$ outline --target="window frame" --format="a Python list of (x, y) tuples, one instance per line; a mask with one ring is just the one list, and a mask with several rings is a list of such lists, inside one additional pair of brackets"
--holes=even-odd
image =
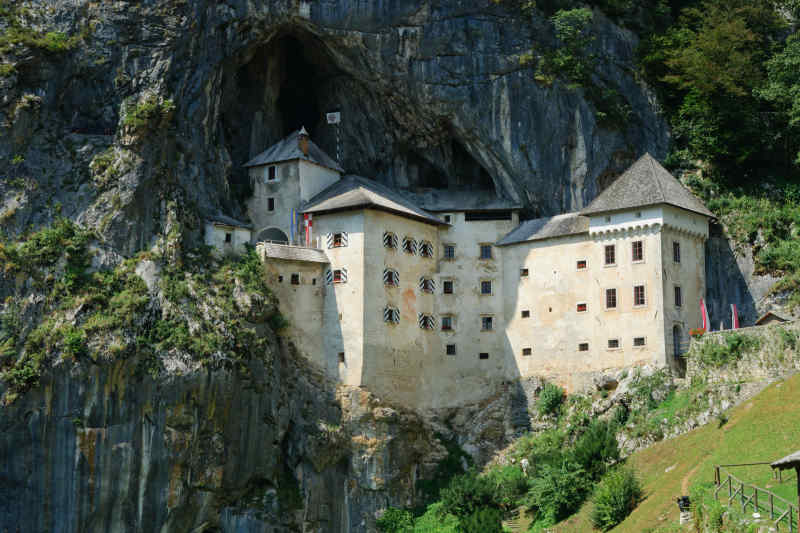
[[(445, 279), (443, 280), (442, 281), (442, 287), (443, 291), (442, 294), (446, 295), (450, 295), (454, 294), (454, 290), (455, 282), (453, 279)], [(449, 284), (450, 290), (448, 293), (447, 288)]]
[(384, 323), (391, 325), (399, 324), (400, 318), (400, 312), (398, 308), (388, 305), (384, 308), (383, 315), (383, 319)]
[[(454, 343), (447, 343), (445, 346), (445, 355), (450, 356), (455, 356), (457, 355), (457, 351), (456, 344)], [(452, 350), (451, 352), (451, 348), (452, 346)]]
[(434, 294), (436, 285), (434, 279), (426, 276), (421, 276), (418, 285), (419, 289), (423, 292), (429, 294)]
[(523, 309), (525, 310), (521, 310), (521, 319), (531, 318), (530, 317), (530, 310), (528, 309)]
[[(586, 259), (577, 259), (576, 262), (576, 271), (584, 271), (588, 270), (588, 260)], [(581, 263), (583, 263), (583, 265), (581, 268)]]
[(418, 324), (419, 328), (424, 330), (431, 331), (436, 329), (436, 321), (432, 313), (418, 313)]
[(434, 258), (434, 251), (433, 244), (429, 241), (424, 240), (420, 241), (418, 249), (419, 249), (419, 256), (425, 258)]
[(385, 287), (391, 288), (395, 288), (399, 286), (400, 282), (399, 272), (392, 268), (388, 267), (384, 269), (383, 276), (383, 283)]
[[(486, 261), (494, 259), (493, 248), (492, 243), (479, 243), (479, 259)], [(484, 256), (484, 251), (486, 248), (488, 251), (488, 256)]]
[(490, 356), (489, 352), (479, 352), (479, 360), (487, 360), (491, 357)]
[[(631, 262), (635, 264), (640, 263), (645, 263), (645, 249), (643, 240), (636, 240), (631, 242)], [(640, 258), (637, 259), (635, 256), (636, 247), (637, 243), (639, 246)]]
[(267, 171), (267, 182), (272, 183), (278, 181), (277, 170), (277, 165), (269, 165)]
[(290, 284), (293, 285), (299, 285), (301, 284), (300, 279), (300, 274), (298, 273), (292, 273), (290, 276)]
[[(442, 260), (451, 261), (455, 260), (455, 248), (456, 248), (455, 244), (447, 243), (443, 243), (443, 247)], [(452, 251), (452, 255), (448, 255), (448, 250)]]
[(675, 284), (673, 290), (673, 303), (676, 308), (681, 309), (683, 304), (682, 291), (682, 286)]
[(532, 355), (532, 347), (524, 347), (523, 346), (521, 355), (524, 357), (527, 357)]
[(227, 244), (232, 244), (232, 240), (233, 234), (230, 232), (226, 232), (225, 234), (225, 238), (224, 243)]
[(672, 242), (673, 246), (673, 263), (677, 264), (681, 264), (681, 252), (680, 241), (673, 240)]
[[(647, 337), (645, 336), (636, 336), (638, 337), (633, 337), (632, 344), (632, 345), (634, 349), (645, 348), (647, 345)], [(642, 343), (641, 344), (637, 344), (637, 339), (641, 339)]]
[(345, 239), (342, 232), (336, 232), (332, 234), (332, 248), (338, 248), (345, 247)]
[[(607, 350), (611, 351), (620, 350), (622, 349), (622, 346), (621, 339), (617, 337), (613, 338), (609, 338), (607, 341)], [(616, 346), (611, 346), (612, 342), (616, 342)]]
[(416, 239), (407, 236), (403, 238), (402, 245), (402, 251), (409, 255), (417, 255), (418, 251), (418, 245)]
[[(451, 332), (455, 330), (454, 322), (454, 316), (449, 314), (444, 314), (446, 315), (441, 315), (440, 319), (440, 330), (446, 332)], [(448, 322), (447, 328), (445, 325), (445, 322)]]
[[(633, 308), (642, 308), (647, 306), (647, 298), (646, 283), (641, 283), (633, 286)], [(641, 288), (642, 303), (638, 303), (637, 290)]]
[[(487, 332), (494, 331), (494, 315), (481, 315), (481, 327), (480, 332)], [(485, 327), (487, 323), (487, 319), (489, 327), (487, 328)]]
[(273, 197), (268, 197), (267, 202), (267, 208), (268, 212), (274, 212), (275, 210), (275, 198)]
[(385, 231), (383, 235), (383, 245), (385, 249), (392, 250), (396, 250), (398, 246), (398, 240), (396, 234), (392, 232)]
[[(606, 244), (603, 249), (604, 251), (604, 258), (603, 256), (604, 263), (604, 267), (616, 267), (617, 263), (616, 244)], [(608, 262), (609, 254), (609, 250), (611, 251), (611, 255), (614, 262)]]
[[(611, 288), (606, 288), (604, 292), (605, 310), (609, 311), (613, 311), (618, 309), (619, 305), (618, 292), (616, 286)], [(613, 290), (613, 305), (609, 305), (609, 296)]]
[[(490, 296), (494, 294), (493, 291), (494, 286), (492, 280), (486, 279), (481, 279), (479, 283), (480, 296)], [(489, 292), (484, 291), (485, 284), (488, 284)]]
[[(576, 312), (579, 313), (587, 313), (588, 311), (588, 303), (586, 302), (576, 302)], [(580, 308), (583, 307), (583, 309)]]
[(577, 351), (580, 352), (588, 352), (590, 347), (590, 345), (588, 341), (582, 341), (584, 342), (579, 342), (578, 345)]
[(521, 267), (523, 268), (520, 268), (520, 279), (528, 279), (529, 277), (529, 268), (525, 267)]

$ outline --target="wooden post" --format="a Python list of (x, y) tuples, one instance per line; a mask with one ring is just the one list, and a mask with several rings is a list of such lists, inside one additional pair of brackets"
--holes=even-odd
[[(800, 464), (795, 466), (796, 478), (797, 487), (798, 503), (797, 512), (798, 510), (798, 529), (800, 529)], [(791, 512), (790, 514), (790, 521), (791, 519)]]
[(772, 520), (774, 520), (774, 507), (773, 496), (771, 492), (769, 494), (770, 518)]
[(754, 486), (753, 485), (754, 493), (754, 512), (759, 512), (758, 499), (758, 487)]
[(720, 468), (719, 466), (715, 466), (715, 485), (719, 486), (720, 482)]

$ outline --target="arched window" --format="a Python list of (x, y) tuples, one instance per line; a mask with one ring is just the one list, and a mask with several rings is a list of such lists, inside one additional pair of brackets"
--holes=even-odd
[(416, 255), (417, 251), (417, 243), (414, 239), (409, 237), (405, 237), (402, 244), (404, 252), (412, 255)]
[(418, 313), (418, 323), (420, 328), (423, 329), (430, 330), (435, 329), (436, 325), (436, 321), (432, 314), (428, 314), (422, 313)]
[(383, 276), (383, 281), (385, 285), (391, 287), (395, 287), (399, 285), (399, 273), (393, 269), (388, 268), (384, 269)]
[(433, 257), (433, 246), (430, 242), (426, 241), (422, 241), (420, 245), (420, 257), (431, 258)]
[(390, 249), (396, 249), (398, 245), (398, 240), (397, 236), (393, 233), (389, 232), (384, 232), (383, 237), (383, 244), (385, 248)]
[(400, 314), (399, 309), (394, 307), (388, 306), (384, 308), (383, 316), (386, 323), (395, 324), (399, 323), (400, 319)]
[(421, 277), (419, 281), (419, 287), (423, 292), (432, 293), (435, 291), (435, 281), (432, 279), (424, 277)]

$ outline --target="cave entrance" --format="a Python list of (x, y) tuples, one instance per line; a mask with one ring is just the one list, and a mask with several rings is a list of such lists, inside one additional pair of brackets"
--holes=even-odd
[[(319, 100), (316, 90), (321, 84), (321, 79), (330, 68), (330, 61), (325, 58), (314, 57), (311, 53), (311, 46), (307, 46), (294, 36), (288, 35), (279, 40), (275, 47), (282, 51), (283, 73), (277, 101), (277, 109), (280, 114), (284, 136), (303, 127), (315, 129), (322, 116), (323, 112), (318, 106)], [(319, 64), (314, 64), (315, 58)]]

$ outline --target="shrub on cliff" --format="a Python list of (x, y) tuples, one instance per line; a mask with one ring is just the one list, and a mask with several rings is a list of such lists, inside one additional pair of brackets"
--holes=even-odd
[(546, 383), (543, 388), (540, 394), (537, 402), (539, 414), (544, 415), (555, 413), (562, 404), (564, 400), (564, 391), (559, 387), (551, 383)]
[(641, 485), (632, 468), (620, 467), (609, 472), (601, 481), (595, 490), (593, 497), (593, 507), (591, 515), (591, 521), (596, 528), (607, 531), (623, 521), (633, 510), (642, 498), (643, 493)]

